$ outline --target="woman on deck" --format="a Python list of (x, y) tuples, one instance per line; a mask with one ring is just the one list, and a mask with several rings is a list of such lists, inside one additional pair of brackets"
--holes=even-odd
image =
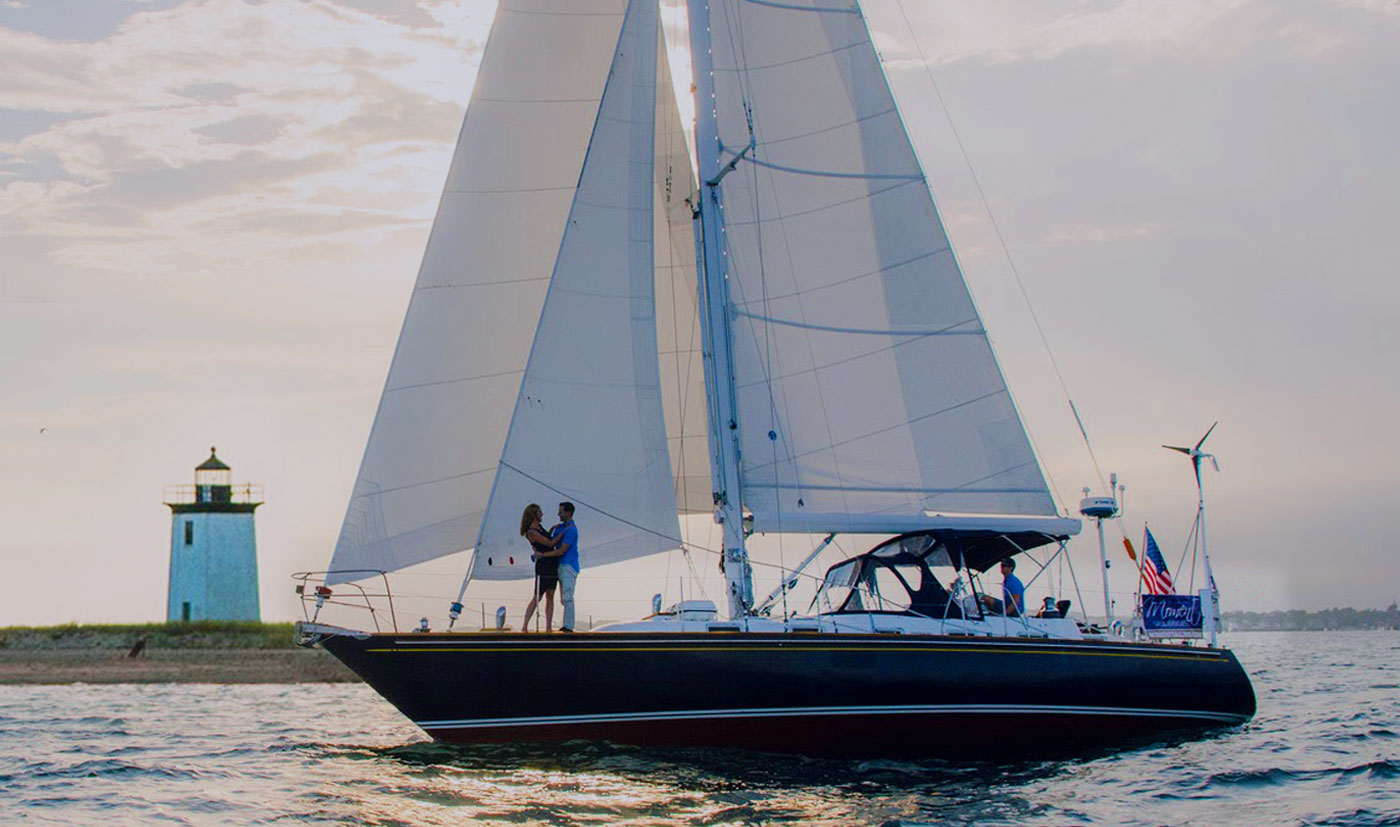
[(559, 582), (558, 571), (561, 553), (555, 549), (554, 543), (542, 526), (542, 507), (533, 503), (526, 507), (522, 515), (520, 533), (531, 545), (535, 570), (534, 587), (531, 598), (525, 609), (521, 631), (529, 631), (529, 624), (542, 595), (545, 599), (544, 612), (547, 632), (551, 631), (554, 607), (554, 592)]

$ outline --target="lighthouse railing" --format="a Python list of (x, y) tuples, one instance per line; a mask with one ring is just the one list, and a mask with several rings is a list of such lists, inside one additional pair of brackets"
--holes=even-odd
[[(209, 488), (209, 486), (198, 486), (194, 484), (175, 484), (164, 486), (163, 503), (167, 505), (190, 505), (210, 502), (199, 497), (199, 488)], [(218, 500), (219, 504), (238, 505), (259, 505), (263, 503), (264, 489), (263, 485), (255, 482), (228, 486), (229, 500)]]
[[(376, 632), (386, 631), (380, 621), (387, 609), (388, 631), (398, 632), (393, 599), (386, 571), (371, 569), (312, 571), (293, 573), (292, 578), (297, 584), (295, 590), (300, 599), (305, 620), (311, 624), (318, 620), (321, 610), (327, 606), (347, 607), (357, 611), (367, 611)], [(338, 583), (333, 590), (325, 584), (326, 577), (332, 573), (339, 575), (352, 575), (363, 580), (375, 575), (383, 583), (382, 591), (371, 590), (355, 581)], [(376, 604), (382, 604), (384, 609), (376, 608)]]

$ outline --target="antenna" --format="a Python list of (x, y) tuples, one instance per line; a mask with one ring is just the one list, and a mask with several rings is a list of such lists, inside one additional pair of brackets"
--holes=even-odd
[(1108, 573), (1109, 563), (1106, 554), (1103, 527), (1103, 520), (1117, 517), (1121, 512), (1120, 502), (1115, 498), (1115, 489), (1118, 484), (1117, 473), (1110, 474), (1109, 497), (1090, 497), (1090, 489), (1086, 487), (1083, 491), (1085, 496), (1080, 503), (1080, 514), (1095, 521), (1098, 536), (1104, 597), (1104, 606), (1106, 621), (1111, 626), (1113, 619), (1113, 605), (1110, 594)]

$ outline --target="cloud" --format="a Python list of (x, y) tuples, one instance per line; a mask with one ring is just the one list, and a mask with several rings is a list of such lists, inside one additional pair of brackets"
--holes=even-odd
[(1349, 39), (1345, 34), (1299, 20), (1293, 20), (1279, 27), (1276, 32), (1278, 36), (1288, 43), (1292, 53), (1301, 57), (1312, 59), (1319, 58), (1336, 50), (1347, 44)]
[(263, 144), (275, 139), (285, 120), (263, 115), (245, 115), (218, 123), (196, 128), (192, 130), (220, 141), (243, 144)]
[(1334, 0), (1342, 6), (1384, 14), (1400, 16), (1400, 0)]
[[(1234, 53), (1240, 46), (1231, 20), (1249, 10), (1257, 0), (1127, 0), (1109, 5), (1089, 4), (1066, 14), (1063, 7), (1028, 0), (991, 4), (944, 0), (935, 3), (899, 4), (898, 11), (869, 14), (876, 28), (875, 39), (888, 67), (895, 71), (971, 59), (998, 62), (1053, 59), (1077, 50), (1095, 48), (1122, 50), (1139, 56), (1169, 52), (1185, 55), (1218, 57)], [(922, 35), (911, 35), (910, 26)]]
[[(284, 215), (306, 214), (298, 226), (324, 233), (299, 237), (306, 249), (355, 228), (366, 241), (379, 235), (365, 225), (377, 215), (386, 233), (430, 217), (412, 196), (443, 173), (493, 8), (488, 3), (430, 4), (413, 12), (407, 4), (277, 0), (255, 5), (236, 0), (209, 0), (131, 15), (109, 36), (90, 44), (0, 29), (0, 105), (11, 106), (9, 118), (0, 110), (0, 159), (0, 226), (9, 232), (69, 240), (46, 255), (49, 261), (85, 272), (142, 270), (148, 278), (222, 268), (193, 244), (239, 250), (237, 260), (286, 250), (292, 238), (253, 230), (270, 202)], [(345, 228), (335, 228), (335, 216), (345, 215)], [(0, 238), (0, 250), (15, 243)]]

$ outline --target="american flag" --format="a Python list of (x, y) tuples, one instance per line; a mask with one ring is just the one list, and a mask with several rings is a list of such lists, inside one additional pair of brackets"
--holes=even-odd
[(1142, 576), (1148, 594), (1155, 594), (1159, 595), (1174, 594), (1174, 587), (1164, 559), (1156, 542), (1149, 529), (1145, 528), (1145, 538), (1144, 543), (1145, 549)]

